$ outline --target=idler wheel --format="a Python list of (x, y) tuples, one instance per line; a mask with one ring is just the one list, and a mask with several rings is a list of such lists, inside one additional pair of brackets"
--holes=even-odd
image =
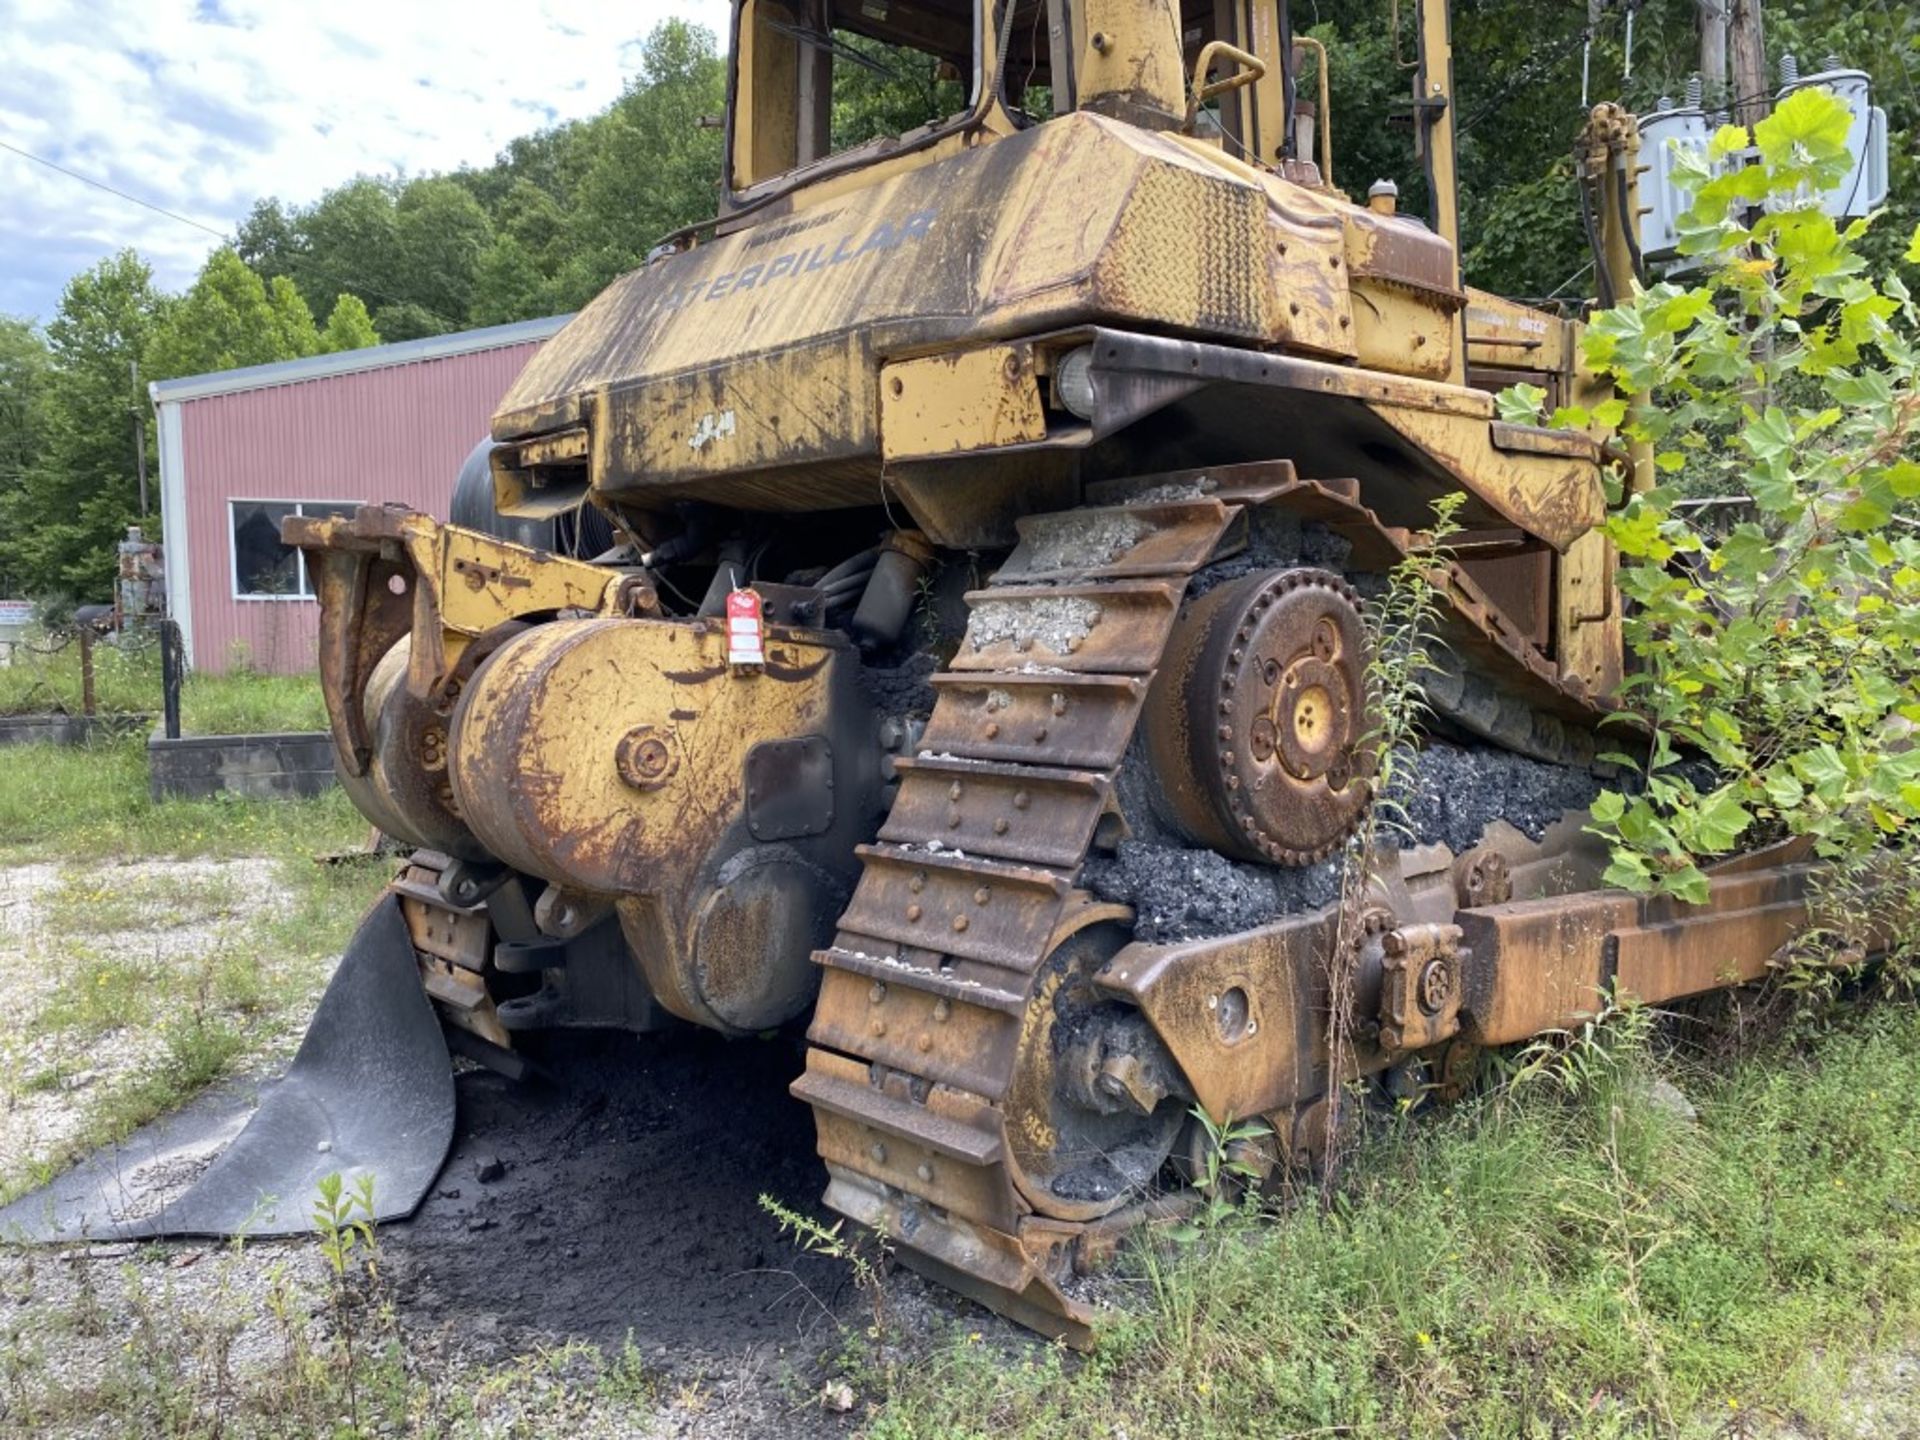
[(1195, 843), (1246, 859), (1290, 866), (1313, 864), (1334, 851), (1356, 828), (1368, 803), (1371, 760), (1364, 747), (1371, 727), (1364, 696), (1367, 641), (1356, 594), (1342, 579), (1326, 571), (1296, 569), (1258, 573), (1221, 585), (1184, 607), (1145, 711), (1146, 744), (1161, 786), (1163, 816)]
[(1138, 1012), (1102, 994), (1092, 978), (1127, 938), (1115, 925), (1096, 925), (1068, 937), (1043, 961), (1023, 1016), (1017, 1056), (1003, 1102), (1006, 1165), (1015, 1185), (1038, 1213), (1057, 1220), (1087, 1222), (1108, 1214), (1148, 1191), (1169, 1155), (1191, 1104), (1174, 1063)]

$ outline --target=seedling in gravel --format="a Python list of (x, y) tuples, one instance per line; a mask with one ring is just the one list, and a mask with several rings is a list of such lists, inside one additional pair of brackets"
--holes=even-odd
[(885, 1331), (886, 1299), (884, 1267), (886, 1256), (884, 1240), (867, 1241), (846, 1235), (844, 1219), (827, 1225), (762, 1193), (757, 1199), (761, 1209), (777, 1220), (781, 1234), (790, 1236), (803, 1251), (843, 1262), (850, 1270), (856, 1288), (868, 1297), (872, 1316), (869, 1338), (879, 1339)]
[(336, 1172), (320, 1178), (312, 1217), (320, 1238), (320, 1247), (337, 1281), (344, 1283), (357, 1255), (363, 1256), (369, 1274), (374, 1273), (377, 1262), (377, 1245), (373, 1217), (373, 1197), (375, 1178), (371, 1172), (360, 1173), (349, 1191), (340, 1173)]
[[(319, 1236), (319, 1246), (332, 1274), (332, 1312), (341, 1347), (342, 1367), (353, 1431), (360, 1434), (361, 1357), (356, 1342), (356, 1280), (363, 1276), (370, 1287), (379, 1286), (378, 1247), (374, 1224), (374, 1175), (370, 1172), (359, 1173), (350, 1189), (338, 1171), (319, 1179), (313, 1213), (314, 1226)], [(391, 1308), (381, 1305), (379, 1313), (384, 1326), (392, 1327)]]

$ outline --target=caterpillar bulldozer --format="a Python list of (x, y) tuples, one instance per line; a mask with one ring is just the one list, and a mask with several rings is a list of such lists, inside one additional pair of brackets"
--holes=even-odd
[[(449, 1049), (515, 1073), (581, 1027), (699, 1026), (740, 1038), (803, 1025), (808, 1048), (791, 1092), (812, 1109), (830, 1209), (884, 1235), (901, 1261), (1043, 1333), (1085, 1344), (1095, 1315), (1082, 1281), (1130, 1228), (1189, 1206), (1202, 1123), (1261, 1122), (1240, 1156), (1257, 1169), (1314, 1157), (1345, 1085), (1454, 1082), (1475, 1053), (1577, 1022), (1613, 992), (1654, 1003), (1756, 979), (1807, 917), (1808, 857), (1783, 846), (1722, 863), (1703, 906), (1609, 890), (1583, 813), (1624, 666), (1607, 498), (1642, 480), (1645, 460), (1610, 434), (1502, 422), (1493, 392), (1526, 381), (1562, 405), (1598, 398), (1580, 359), (1580, 321), (1469, 289), (1460, 278), (1448, 13), (1419, 5), (1409, 118), (1432, 209), (1405, 214), (1385, 183), (1356, 200), (1333, 183), (1324, 51), (1292, 30), (1285, 0), (735, 0), (720, 212), (609, 286), (534, 357), (500, 405), (448, 525), (394, 506), (285, 521), (322, 601), (319, 659), (342, 784), (370, 821), (412, 851), (345, 958), (289, 1077), (194, 1189), (122, 1231), (296, 1230), (315, 1174), (370, 1168), (386, 1214), (408, 1213), (431, 1184), (453, 1128)], [(1437, 599), (1422, 699), (1432, 714), (1404, 834), (1355, 856), (1378, 776), (1368, 603), (1412, 555)], [(1598, 260), (1620, 294), (1632, 283), (1635, 155), (1632, 117), (1602, 106), (1583, 153)], [(917, 65), (947, 110), (915, 129), (847, 143), (847, 77)], [(1422, 549), (1440, 501), (1456, 526), (1443, 551)]]

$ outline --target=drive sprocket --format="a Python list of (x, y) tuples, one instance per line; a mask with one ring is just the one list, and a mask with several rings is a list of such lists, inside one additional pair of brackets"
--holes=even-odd
[(1168, 646), (1172, 661), (1157, 678), (1145, 714), (1145, 736), (1156, 773), (1163, 777), (1166, 816), (1194, 842), (1244, 859), (1288, 866), (1313, 864), (1334, 851), (1358, 825), (1368, 802), (1366, 635), (1355, 591), (1336, 575), (1317, 569), (1298, 568), (1254, 573), (1213, 589), (1185, 607)]

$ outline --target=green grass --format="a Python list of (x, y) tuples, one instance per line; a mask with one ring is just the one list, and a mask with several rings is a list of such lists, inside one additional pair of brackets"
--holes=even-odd
[(237, 916), (249, 902), (243, 886), (231, 876), (168, 870), (150, 871), (134, 876), (103, 876), (91, 867), (74, 867), (63, 874), (57, 888), (44, 900), (47, 924), (62, 934), (79, 936), (114, 933), (139, 926), (200, 924)]
[[(33, 635), (12, 650), (9, 663), (0, 668), (0, 715), (47, 713), (81, 714), (84, 695), (80, 642), (72, 631)], [(123, 647), (96, 640), (94, 647), (94, 679), (96, 706), (102, 713), (134, 713), (160, 710), (160, 672), (157, 647), (148, 642)]]
[[(319, 865), (314, 855), (363, 845), (369, 827), (337, 789), (313, 800), (151, 800), (143, 738), (131, 737), (80, 747), (37, 745), (0, 749), (0, 864), (56, 860), (63, 868), (31, 943), (60, 982), (34, 1013), (0, 1022), (0, 1050), (13, 1054), (12, 1040), (52, 1040), (55, 1058), (0, 1080), (0, 1093), (31, 1093), (58, 1089), (85, 1064), (88, 1044), (111, 1031), (139, 1031), (156, 1040), (151, 1063), (75, 1100), (86, 1107), (81, 1131), (71, 1143), (0, 1175), (0, 1193), (15, 1193), (43, 1181), (93, 1146), (116, 1139), (180, 1103), (301, 1023), (316, 988), (389, 873), (386, 864)], [(163, 858), (267, 858), (263, 884), (280, 903), (268, 907), (238, 875), (155, 868), (133, 875), (110, 868), (122, 862)], [(149, 935), (188, 925), (204, 927), (208, 937), (188, 956), (159, 956)]]
[(194, 674), (187, 677), (182, 689), (182, 729), (187, 734), (220, 735), (324, 730), (328, 725), (327, 712), (316, 674), (288, 676), (235, 672), (224, 675)]
[[(241, 665), (222, 675), (194, 672), (183, 681), (182, 730), (192, 734), (236, 734), (322, 729), (328, 723), (316, 675), (261, 675)], [(84, 689), (78, 640), (40, 636), (14, 652), (12, 664), (0, 668), (0, 716), (43, 713), (82, 714)], [(161, 672), (157, 644), (145, 637), (129, 636), (110, 644), (103, 640), (94, 645), (95, 699), (99, 714), (160, 714), (162, 707)]]
[(1745, 1433), (1752, 1414), (1801, 1414), (1826, 1434), (1832, 1396), (1862, 1351), (1909, 1342), (1920, 1324), (1920, 1018), (1909, 1005), (1888, 1005), (1831, 1019), (1814, 1037), (1749, 1053), (1726, 1072), (1683, 1077), (1701, 1115), (1695, 1126), (1645, 1102), (1641, 1052), (1576, 1098), (1540, 1085), (1493, 1093), (1436, 1120), (1395, 1122), (1365, 1141), (1332, 1205), (1306, 1204), (1186, 1249), (1139, 1251), (1130, 1266), (1137, 1305), (1083, 1365), (1050, 1353), (1011, 1358), (961, 1336), (926, 1363), (894, 1371), (886, 1403), (866, 1432), (876, 1440), (1105, 1436), (1594, 1436)]
[(37, 744), (0, 749), (0, 862), (73, 856), (108, 860), (159, 856), (305, 855), (360, 845), (368, 836), (368, 826), (338, 789), (311, 800), (248, 801), (237, 797), (155, 801), (150, 798), (144, 738), (130, 737), (79, 747)]
[[(456, 1440), (573, 1435), (648, 1435), (667, 1432), (656, 1419), (664, 1382), (633, 1344), (602, 1347), (578, 1340), (538, 1347), (507, 1360), (481, 1361), (452, 1352), (436, 1339), (421, 1347), (399, 1322), (376, 1238), (357, 1245), (344, 1274), (313, 1277), (282, 1261), (268, 1262), (239, 1242), (201, 1258), (188, 1278), (167, 1269), (164, 1252), (141, 1263), (76, 1258), (69, 1267), (79, 1282), (55, 1300), (34, 1293), (32, 1271), (0, 1338), (0, 1401), (12, 1434), (139, 1434), (190, 1440), (278, 1440), (292, 1436), (414, 1436)], [(60, 1366), (50, 1363), (54, 1352), (92, 1344), (98, 1363)]]

